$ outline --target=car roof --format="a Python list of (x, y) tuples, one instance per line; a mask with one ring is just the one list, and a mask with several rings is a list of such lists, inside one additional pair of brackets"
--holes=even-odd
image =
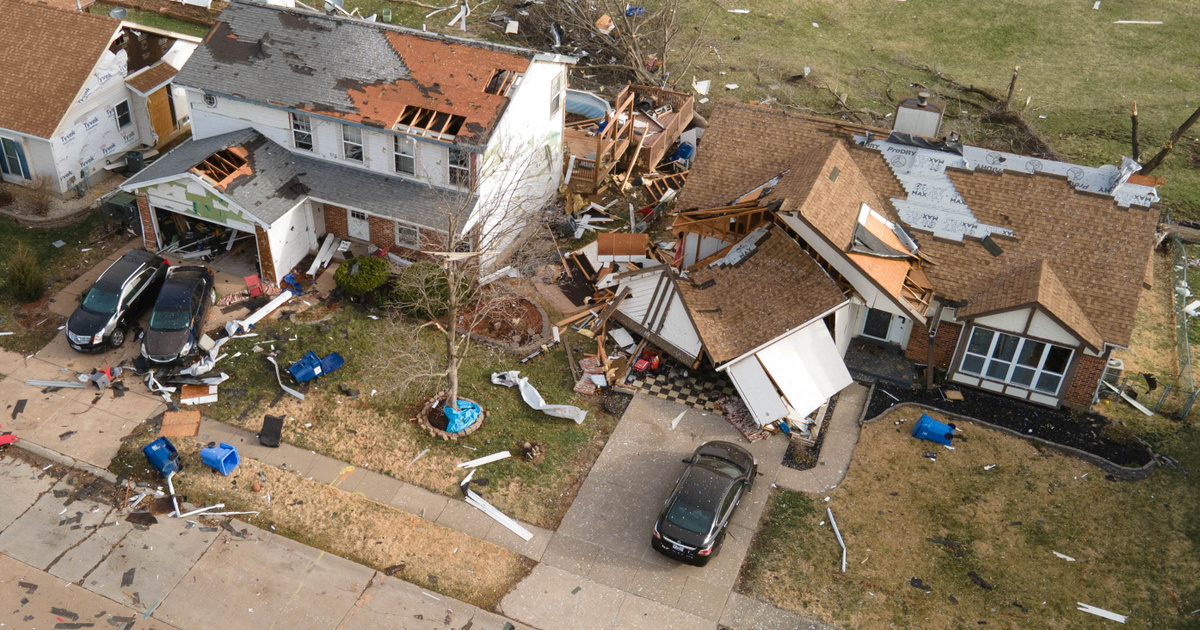
[(195, 278), (175, 276), (167, 280), (160, 291), (155, 303), (156, 310), (162, 307), (181, 308), (186, 308), (190, 305), (191, 294), (196, 282)]
[(119, 288), (133, 275), (146, 264), (154, 261), (154, 256), (148, 252), (137, 250), (133, 250), (125, 254), (101, 274), (96, 283), (105, 285), (110, 287), (114, 286)]

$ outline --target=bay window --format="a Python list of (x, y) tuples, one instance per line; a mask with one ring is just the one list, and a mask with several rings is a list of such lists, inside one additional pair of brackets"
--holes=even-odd
[(977, 327), (972, 332), (960, 364), (959, 371), (1052, 395), (1058, 393), (1072, 356), (1072, 349), (1044, 342)]

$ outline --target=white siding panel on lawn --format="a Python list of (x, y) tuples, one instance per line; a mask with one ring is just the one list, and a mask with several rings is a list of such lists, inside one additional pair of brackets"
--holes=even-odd
[(729, 366), (727, 371), (736, 389), (757, 423), (762, 426), (786, 416), (789, 412), (771, 380), (755, 356), (750, 356)]
[(1029, 327), (1028, 336), (1046, 340), (1070, 347), (1076, 347), (1079, 343), (1078, 339), (1071, 333), (1065, 329), (1050, 317), (1040, 310), (1035, 310)]
[(1027, 308), (993, 314), (976, 318), (974, 322), (978, 325), (1006, 332), (1010, 332), (1018, 335), (1023, 334), (1028, 318), (1030, 309)]
[(850, 385), (853, 381), (828, 330), (821, 320), (794, 332), (757, 353), (758, 359), (779, 387), (798, 416), (805, 416), (818, 408), (833, 395)]

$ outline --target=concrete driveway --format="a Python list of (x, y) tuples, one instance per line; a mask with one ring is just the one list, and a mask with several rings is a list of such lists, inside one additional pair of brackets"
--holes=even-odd
[[(582, 486), (577, 497), (543, 555), (541, 564), (502, 601), (501, 607), (507, 615), (544, 630), (631, 627), (682, 628), (716, 628), (759, 520), (788, 441), (780, 436), (749, 445), (723, 417), (639, 393), (635, 397)], [(681, 462), (701, 443), (721, 439), (747, 446), (759, 461), (761, 475), (734, 515), (722, 550), (705, 568), (691, 567), (665, 558), (649, 547), (653, 522), (685, 465)], [(686, 413), (673, 431), (670, 423), (682, 412)]]

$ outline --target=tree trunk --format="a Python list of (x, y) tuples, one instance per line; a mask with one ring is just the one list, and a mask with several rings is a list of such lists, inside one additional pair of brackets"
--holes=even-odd
[(1131, 139), (1132, 159), (1136, 162), (1141, 162), (1140, 148), (1139, 144), (1138, 127), (1138, 113), (1136, 100), (1134, 100), (1131, 115)]
[(448, 294), (448, 323), (446, 327), (447, 375), (448, 383), (446, 404), (457, 411), (459, 380), (458, 370), (460, 361), (458, 353), (457, 334), (457, 317), (459, 297), (457, 293), (458, 282), (457, 265), (456, 261), (446, 260), (445, 274), (449, 289)]
[(1175, 144), (1200, 118), (1200, 108), (1197, 109), (1172, 135), (1159, 152), (1146, 163), (1139, 174), (1148, 175), (1160, 165), (1170, 152)]

